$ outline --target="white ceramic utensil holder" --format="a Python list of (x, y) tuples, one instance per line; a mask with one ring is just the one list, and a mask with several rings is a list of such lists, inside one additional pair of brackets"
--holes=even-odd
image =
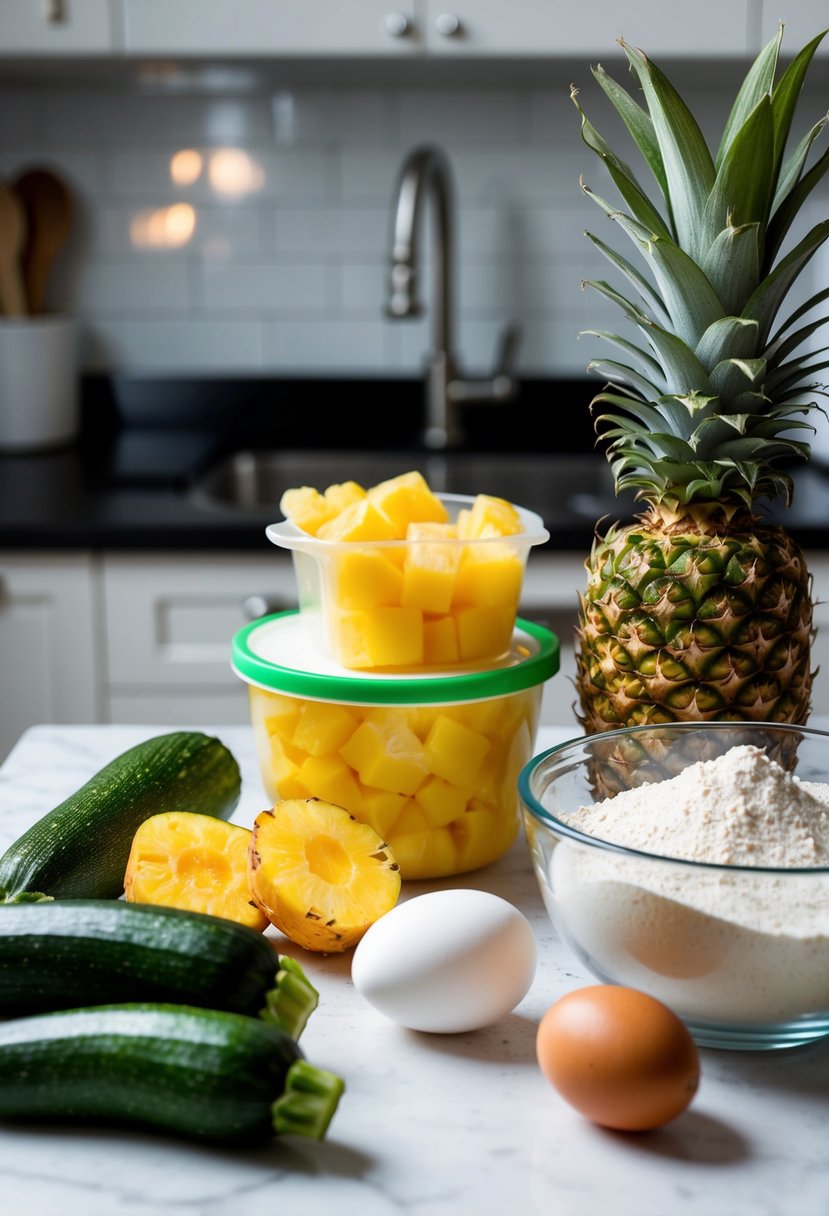
[(13, 452), (35, 451), (62, 446), (76, 437), (79, 425), (78, 380), (75, 325), (73, 318), (60, 314), (0, 319), (0, 451)]

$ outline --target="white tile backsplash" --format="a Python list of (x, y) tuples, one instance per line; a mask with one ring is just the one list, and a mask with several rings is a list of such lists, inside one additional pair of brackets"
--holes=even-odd
[[(522, 330), (519, 372), (581, 376), (589, 359), (605, 353), (597, 339), (577, 337), (585, 327), (626, 331), (626, 323), (597, 292), (581, 291), (581, 280), (615, 275), (584, 235), (588, 228), (628, 256), (627, 238), (579, 191), (580, 174), (611, 200), (616, 196), (596, 158), (582, 143), (567, 80), (561, 72), (546, 87), (280, 87), (243, 94), (192, 95), (60, 84), (0, 88), (0, 176), (11, 177), (25, 164), (49, 163), (65, 174), (77, 196), (77, 222), (69, 245), (56, 265), (51, 303), (75, 310), (81, 322), (83, 358), (89, 368), (166, 371), (418, 373), (431, 340), (431, 215), (422, 238), (424, 317), (403, 323), (384, 314), (392, 192), (403, 158), (418, 142), (435, 141), (449, 154), (455, 183), (456, 343), (460, 364), (474, 373), (490, 369), (502, 324), (514, 320)], [(587, 112), (605, 137), (619, 139), (619, 125), (585, 64), (578, 81)], [(719, 84), (705, 92), (703, 81), (685, 93), (707, 127), (722, 121), (729, 93)], [(819, 117), (816, 95), (806, 99), (800, 126)], [(185, 151), (183, 178), (174, 181), (173, 157)], [(626, 136), (619, 152), (639, 164)], [(820, 187), (823, 212), (829, 182)]]

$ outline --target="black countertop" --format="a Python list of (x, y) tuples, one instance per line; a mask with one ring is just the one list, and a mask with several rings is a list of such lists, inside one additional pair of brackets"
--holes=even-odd
[[(82, 436), (73, 446), (49, 453), (0, 455), (0, 549), (21, 551), (54, 550), (275, 552), (264, 536), (265, 525), (280, 517), (277, 486), (270, 504), (254, 507), (226, 507), (195, 492), (200, 478), (231, 452), (276, 451), (301, 454), (294, 468), (288, 454), (282, 487), (315, 482), (307, 477), (309, 453), (338, 453), (356, 481), (362, 458), (370, 454), (374, 471), (388, 457), (390, 472), (420, 466), (429, 478), (435, 457), (421, 447), (422, 387), (418, 380), (365, 380), (166, 380), (88, 377), (83, 381)], [(629, 518), (633, 499), (613, 500), (605, 457), (595, 450), (589, 407), (596, 381), (524, 381), (519, 399), (509, 406), (471, 407), (466, 411), (467, 455), (473, 457), (475, 484), (464, 484), (463, 458), (446, 476), (445, 490), (499, 494), (540, 512), (551, 533), (548, 550), (587, 551), (598, 515)], [(770, 511), (808, 549), (829, 549), (829, 471), (813, 463), (795, 470), (794, 505)]]

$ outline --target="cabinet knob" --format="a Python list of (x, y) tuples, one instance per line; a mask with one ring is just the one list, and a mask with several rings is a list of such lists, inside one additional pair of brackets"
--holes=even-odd
[(410, 31), (410, 22), (407, 16), (401, 12), (390, 12), (385, 19), (385, 27), (388, 33), (394, 37), (402, 37), (407, 35)]
[(251, 622), (275, 613), (296, 609), (296, 604), (287, 598), (265, 594), (252, 594), (244, 599), (241, 606), (244, 617)]
[(436, 28), (440, 34), (446, 37), (452, 37), (458, 34), (461, 29), (461, 23), (458, 17), (452, 13), (446, 12), (438, 15), (435, 20), (435, 24)]

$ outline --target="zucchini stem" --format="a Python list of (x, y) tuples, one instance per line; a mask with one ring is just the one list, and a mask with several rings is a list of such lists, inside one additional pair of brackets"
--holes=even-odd
[(267, 994), (265, 1008), (259, 1013), (262, 1019), (276, 1026), (296, 1041), (300, 1038), (309, 1018), (317, 1007), (319, 994), (310, 982), (298, 962), (289, 956), (279, 955), (279, 965), (274, 986)]
[(346, 1086), (342, 1078), (303, 1059), (298, 1059), (290, 1067), (287, 1074), (284, 1092), (272, 1105), (272, 1123), (276, 1134), (291, 1134), (322, 1140)]

